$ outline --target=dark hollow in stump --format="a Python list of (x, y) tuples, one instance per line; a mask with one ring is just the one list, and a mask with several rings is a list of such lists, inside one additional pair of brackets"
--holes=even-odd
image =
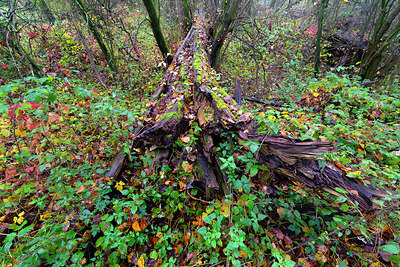
[[(334, 151), (334, 147), (331, 142), (307, 140), (298, 140), (283, 136), (269, 136), (265, 134), (257, 134), (253, 126), (251, 115), (243, 113), (236, 103), (218, 84), (215, 71), (209, 65), (209, 56), (210, 46), (208, 40), (205, 19), (197, 17), (192, 27), (165, 74), (162, 82), (155, 95), (154, 100), (149, 101), (146, 117), (142, 122), (143, 127), (136, 129), (136, 134), (132, 141), (132, 149), (139, 150), (143, 153), (154, 152), (153, 162), (148, 171), (154, 171), (157, 166), (173, 157), (178, 158), (173, 146), (174, 142), (186, 136), (196, 136), (187, 145), (185, 160), (194, 166), (193, 172), (197, 183), (201, 183), (206, 189), (206, 195), (212, 190), (218, 190), (227, 194), (226, 177), (220, 169), (220, 164), (215, 149), (223, 139), (222, 133), (232, 132), (236, 134), (240, 145), (247, 140), (258, 141), (261, 145), (256, 155), (260, 165), (267, 167), (270, 171), (319, 191), (329, 192), (337, 195), (335, 188), (340, 188), (348, 192), (345, 197), (354, 204), (358, 201), (360, 210), (367, 211), (373, 209), (373, 197), (383, 197), (383, 194), (366, 186), (360, 181), (347, 177), (345, 172), (329, 162), (321, 169), (319, 161), (322, 154)], [(244, 149), (250, 150), (244, 145)]]

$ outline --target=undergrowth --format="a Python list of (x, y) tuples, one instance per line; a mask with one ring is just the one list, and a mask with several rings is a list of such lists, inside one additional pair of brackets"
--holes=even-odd
[[(320, 158), (321, 168), (327, 159), (352, 177), (377, 188), (390, 190), (385, 198), (375, 202), (377, 212), (365, 216), (354, 203), (348, 203), (345, 190), (329, 193), (315, 192), (299, 184), (274, 179), (266, 168), (257, 164), (257, 155), (260, 144), (256, 142), (239, 143), (233, 133), (225, 133), (225, 138), (215, 150), (219, 157), (221, 169), (227, 177), (228, 193), (211, 201), (203, 201), (205, 193), (193, 183), (192, 166), (181, 160), (179, 171), (171, 170), (168, 164), (162, 164), (149, 174), (153, 152), (144, 155), (138, 151), (130, 151), (130, 141), (146, 109), (146, 100), (162, 74), (148, 60), (145, 68), (131, 66), (127, 80), (140, 87), (136, 90), (132, 87), (123, 89), (118, 85), (105, 89), (93, 81), (89, 82), (78, 74), (84, 72), (85, 56), (80, 54), (82, 47), (76, 46), (72, 37), (65, 39), (59, 46), (69, 52), (59, 60), (64, 68), (63, 75), (47, 75), (43, 78), (30, 77), (9, 80), (0, 90), (0, 157), (2, 177), (0, 185), (0, 253), (2, 266), (130, 266), (195, 266), (199, 265), (268, 266), (310, 266), (314, 265), (361, 266), (399, 265), (400, 261), (399, 235), (400, 231), (397, 185), (399, 181), (400, 143), (399, 128), (400, 102), (398, 85), (391, 94), (367, 87), (355, 76), (343, 75), (336, 69), (318, 78), (312, 78), (310, 62), (305, 53), (309, 40), (301, 43), (300, 38), (308, 38), (296, 21), (276, 24), (268, 30), (257, 24), (263, 35), (258, 35), (247, 28), (242, 29), (255, 43), (251, 45), (234, 41), (226, 52), (226, 61), (221, 67), (224, 74), (220, 79), (229, 87), (240, 72), (248, 91), (257, 83), (259, 90), (249, 91), (256, 96), (286, 102), (284, 107), (259, 106), (246, 103), (243, 108), (253, 113), (259, 132), (288, 135), (300, 139), (328, 140), (334, 142), (338, 151)], [(130, 158), (129, 165), (118, 179), (107, 176), (109, 163), (121, 148)], [(184, 150), (187, 143), (197, 141), (195, 131), (191, 136), (179, 138), (174, 145), (178, 151)], [(279, 81), (280, 86), (274, 85), (267, 89), (259, 85)], [(260, 78), (263, 71), (267, 74), (276, 73), (275, 78)], [(244, 145), (250, 148), (246, 155), (238, 156)], [(245, 48), (252, 58), (249, 63), (244, 52)], [(261, 59), (264, 70), (256, 69)]]

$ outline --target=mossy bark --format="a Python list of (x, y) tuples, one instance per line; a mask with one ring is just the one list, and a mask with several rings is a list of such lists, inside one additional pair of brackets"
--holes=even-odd
[(223, 19), (214, 26), (214, 36), (212, 42), (212, 46), (210, 56), (210, 63), (212, 68), (215, 68), (217, 66), (220, 54), (221, 49), (224, 43), (227, 36), (232, 30), (233, 24), (236, 18), (237, 11), (241, 0), (231, 0), (226, 3), (224, 13), (225, 15)]
[(162, 55), (167, 63), (169, 65), (172, 61), (172, 55), (170, 55), (169, 50), (164, 37), (163, 33), (162, 33), (158, 15), (155, 8), (152, 0), (143, 0), (143, 2), (149, 15), (151, 27), (156, 41)]

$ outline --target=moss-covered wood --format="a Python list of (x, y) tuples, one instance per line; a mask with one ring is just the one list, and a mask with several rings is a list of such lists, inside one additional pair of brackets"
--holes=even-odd
[[(153, 151), (155, 160), (160, 163), (171, 164), (171, 168), (176, 168), (180, 166), (194, 166), (190, 179), (189, 184), (202, 185), (206, 196), (211, 198), (213, 193), (220, 192), (226, 194), (230, 193), (226, 175), (221, 169), (221, 165), (216, 148), (226, 141), (225, 133), (234, 133), (236, 142), (242, 147), (240, 153), (247, 153), (250, 148), (245, 145), (245, 141), (256, 141), (262, 145), (256, 155), (259, 164), (268, 168), (268, 175), (282, 181), (290, 181), (300, 183), (312, 188), (317, 192), (335, 192), (336, 187), (345, 190), (349, 193), (345, 197), (352, 203), (358, 203), (360, 210), (371, 210), (373, 206), (372, 198), (384, 196), (380, 193), (366, 186), (360, 181), (347, 177), (345, 172), (328, 162), (322, 168), (320, 162), (322, 155), (335, 150), (332, 142), (293, 139), (285, 136), (270, 136), (256, 132), (251, 114), (245, 114), (225, 91), (218, 84), (215, 71), (209, 66), (208, 57), (210, 49), (207, 37), (204, 20), (199, 16), (179, 55), (175, 55), (174, 63), (170, 66), (154, 99), (148, 105), (148, 111), (132, 142), (132, 150), (147, 154)], [(153, 172), (156, 167), (152, 164), (148, 171)], [(262, 180), (267, 180), (263, 175)]]

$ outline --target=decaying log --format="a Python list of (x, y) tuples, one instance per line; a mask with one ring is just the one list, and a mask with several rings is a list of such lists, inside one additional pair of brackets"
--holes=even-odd
[[(383, 197), (380, 193), (366, 186), (360, 181), (347, 177), (345, 172), (328, 162), (324, 163), (322, 168), (319, 163), (322, 159), (322, 155), (335, 150), (333, 143), (329, 142), (306, 140), (299, 140), (283, 136), (269, 136), (265, 134), (258, 134), (253, 128), (251, 114), (243, 113), (236, 103), (218, 84), (215, 71), (210, 66), (208, 61), (210, 48), (207, 37), (204, 18), (197, 17), (195, 22), (174, 60), (166, 72), (153, 101), (149, 102), (146, 117), (142, 122), (143, 127), (132, 140), (132, 148), (139, 149), (143, 152), (157, 150), (155, 160), (149, 170), (153, 171), (162, 161), (172, 157), (179, 158), (173, 146), (176, 141), (186, 136), (194, 136), (195, 142), (189, 143), (185, 151), (178, 155), (184, 155), (186, 161), (196, 166), (194, 179), (205, 186), (207, 196), (211, 190), (219, 190), (227, 194), (226, 176), (220, 169), (220, 164), (215, 149), (220, 143), (226, 141), (220, 134), (228, 132), (235, 132), (240, 145), (249, 140), (261, 143), (259, 150), (256, 154), (257, 160), (271, 171), (290, 180), (301, 183), (318, 191), (332, 192), (337, 188), (345, 189), (348, 193), (346, 197), (353, 203), (358, 202), (360, 210), (371, 210), (373, 206), (372, 198), (377, 197)], [(244, 149), (249, 149), (244, 145)]]

